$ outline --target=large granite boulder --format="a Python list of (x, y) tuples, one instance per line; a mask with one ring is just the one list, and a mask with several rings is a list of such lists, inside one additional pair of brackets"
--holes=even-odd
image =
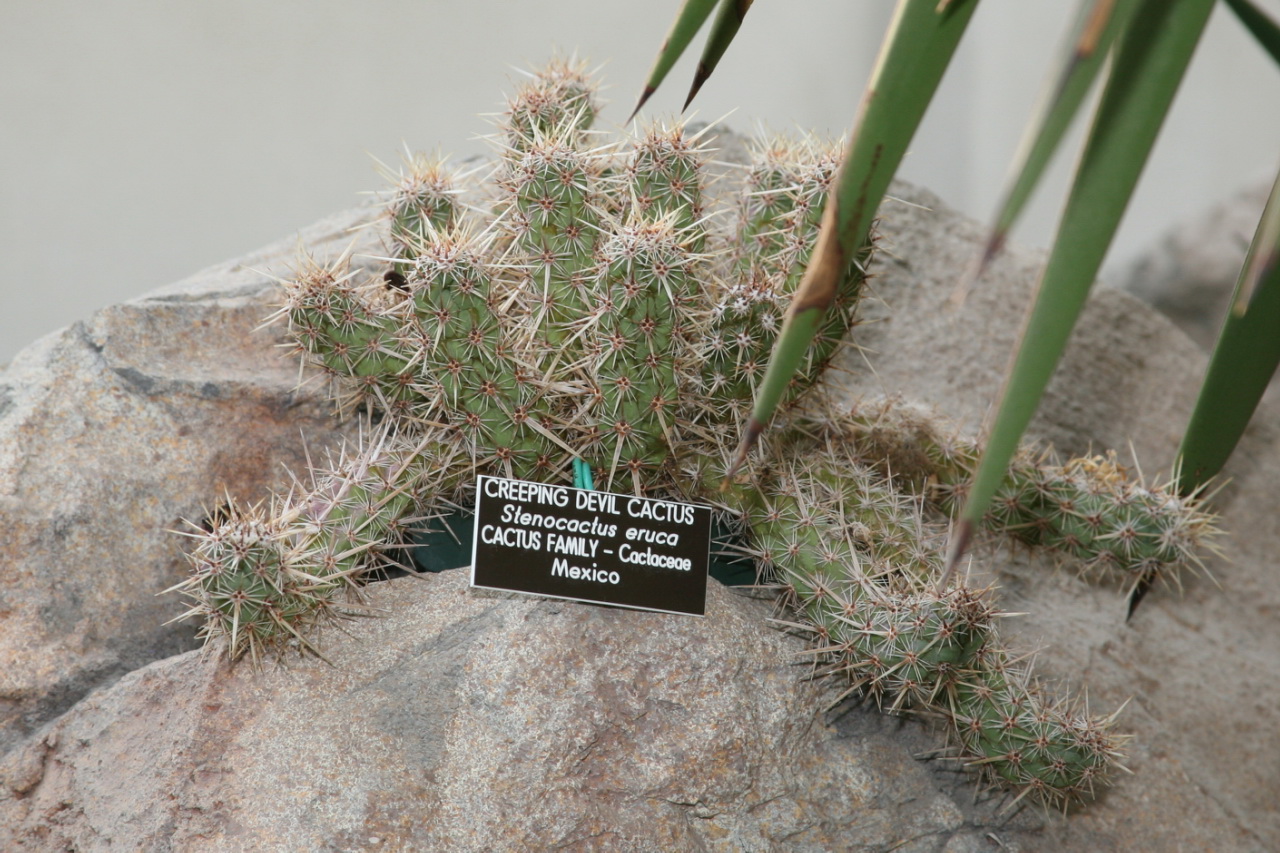
[[(378, 584), (370, 601), (388, 616), (366, 621), (327, 648), (332, 666), (312, 659), (258, 672), (227, 666), (196, 651), (150, 665), (78, 704), (11, 761), (5, 774), (11, 800), (0, 800), (2, 849), (254, 851), (339, 850), (987, 850), (996, 844), (1063, 849), (1163, 849), (1220, 842), (1232, 819), (1179, 776), (1140, 782), (1143, 797), (1159, 796), (1159, 806), (1106, 802), (1066, 821), (1033, 811), (999, 815), (1008, 798), (987, 796), (976, 804), (967, 778), (942, 762), (920, 762), (911, 755), (931, 748), (926, 728), (884, 718), (873, 708), (854, 708), (832, 727), (817, 715), (823, 696), (794, 655), (803, 645), (765, 624), (771, 606), (712, 583), (706, 618), (636, 612), (468, 590), (466, 571)], [(1151, 818), (1178, 814), (1177, 824)]]
[[(370, 600), (387, 615), (352, 623), (325, 638), (330, 665), (308, 660), (262, 670), (225, 666), (194, 651), (141, 666), (190, 645), (190, 630), (160, 627), (182, 605), (152, 595), (182, 576), (181, 544), (164, 532), (227, 489), (247, 499), (266, 494), (277, 460), (297, 461), (303, 431), (320, 448), (339, 434), (317, 395), (290, 396), (296, 371), (277, 360), (272, 331), (250, 333), (270, 299), (270, 280), (247, 266), (279, 273), (291, 253), (279, 248), (98, 316), (82, 328), (117, 330), (76, 345), (74, 329), (40, 344), (0, 377), (15, 400), (1, 422), (7, 527), (35, 531), (0, 563), (5, 616), (0, 633), (11, 748), (0, 761), (0, 849), (805, 849), (928, 850), (1273, 849), (1280, 845), (1280, 622), (1280, 589), (1271, 566), (1280, 541), (1274, 490), (1280, 482), (1277, 412), (1268, 407), (1232, 462), (1218, 502), (1231, 535), (1212, 576), (1185, 579), (1183, 592), (1157, 590), (1127, 624), (1122, 590), (1054, 570), (1050, 560), (984, 545), (974, 570), (1000, 583), (1005, 609), (1029, 614), (1004, 621), (1011, 644), (1040, 650), (1036, 669), (1087, 693), (1098, 711), (1129, 703), (1121, 721), (1134, 736), (1126, 774), (1102, 798), (1063, 817), (1009, 804), (1008, 794), (979, 794), (956, 763), (930, 756), (943, 742), (927, 721), (890, 719), (861, 704), (822, 714), (826, 687), (804, 683), (803, 641), (768, 626), (769, 604), (714, 587), (705, 619), (649, 614), (470, 591), (459, 573), (375, 585)], [(1038, 255), (1014, 249), (958, 310), (947, 304), (956, 277), (970, 262), (980, 230), (921, 191), (899, 185), (883, 212), (886, 238), (865, 323), (833, 383), (838, 395), (902, 394), (975, 429), (995, 396), (1034, 281)], [(1205, 363), (1203, 352), (1165, 319), (1118, 291), (1098, 292), (1032, 432), (1066, 451), (1130, 446), (1151, 473), (1169, 464)], [(167, 377), (143, 386), (186, 396), (122, 409), (131, 375)], [(336, 249), (359, 212), (307, 233), (321, 250)], [(211, 399), (226, 407), (216, 437), (183, 420)], [(75, 355), (114, 390), (88, 393), (80, 372), (55, 367)], [(57, 539), (59, 503), (71, 500), (79, 513)], [(76, 442), (55, 442), (82, 418)]]
[[(0, 752), (93, 689), (149, 662), (193, 647), (192, 625), (163, 625), (178, 612), (173, 596), (156, 596), (185, 577), (181, 538), (171, 533), (201, 519), (227, 493), (254, 501), (289, 483), (287, 471), (305, 469), (304, 440), (319, 448), (333, 444), (339, 430), (324, 388), (314, 381), (300, 388), (297, 362), (276, 346), (280, 330), (259, 328), (274, 299), (275, 285), (260, 269), (283, 274), (298, 252), (296, 237), (127, 303), (110, 307), (26, 347), (0, 376)], [(314, 252), (337, 254), (351, 242), (349, 227), (369, 214), (352, 212), (316, 224), (301, 236)]]

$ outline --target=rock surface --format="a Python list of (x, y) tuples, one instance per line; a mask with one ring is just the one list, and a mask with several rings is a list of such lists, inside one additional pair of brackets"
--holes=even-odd
[[(941, 744), (930, 727), (857, 706), (829, 718), (792, 655), (803, 643), (765, 626), (766, 604), (714, 587), (705, 620), (468, 592), (459, 573), (376, 585), (372, 600), (390, 614), (328, 636), (324, 649), (336, 666), (302, 661), (283, 669), (226, 668), (190, 652), (114, 678), (189, 641), (158, 625), (180, 605), (150, 596), (182, 573), (179, 545), (158, 531), (193, 513), (224, 484), (240, 496), (264, 495), (270, 461), (297, 450), (299, 428), (318, 446), (334, 438), (322, 404), (312, 397), (274, 420), (248, 388), (291, 388), (264, 332), (250, 340), (216, 330), (252, 328), (269, 298), (265, 279), (233, 265), (124, 307), (135, 316), (125, 369), (229, 387), (225, 431), (202, 445), (130, 443), (151, 409), (111, 415), (111, 394), (91, 396), (75, 416), (118, 426), (65, 448), (60, 470), (95, 464), (94, 454), (158, 453), (101, 460), (99, 471), (129, 476), (152, 504), (123, 514), (120, 499), (73, 478), (54, 487), (64, 499), (85, 492), (76, 547), (99, 546), (98, 560), (49, 538), (2, 563), (8, 615), (0, 629), (0, 662), (22, 678), (10, 731), (28, 731), (78, 698), (39, 705), (39, 692), (72, 679), (81, 693), (97, 680), (105, 686), (35, 732), (0, 760), (0, 849), (428, 849), (432, 848), (989, 850), (1274, 849), (1280, 846), (1280, 651), (1280, 591), (1272, 567), (1280, 542), (1275, 490), (1280, 481), (1279, 413), (1267, 407), (1232, 462), (1221, 498), (1228, 559), (1209, 561), (1216, 581), (1187, 578), (1183, 595), (1157, 590), (1126, 625), (1122, 590), (1053, 570), (1047, 560), (985, 548), (975, 565), (1000, 584), (1005, 609), (1030, 613), (1003, 626), (1012, 644), (1041, 649), (1036, 669), (1088, 692), (1095, 709), (1112, 710), (1132, 696), (1121, 722), (1134, 736), (1127, 775), (1101, 799), (1063, 818), (1024, 808), (1002, 813), (1007, 795), (979, 795), (952, 763), (916, 758)], [(976, 429), (995, 395), (1034, 280), (1037, 255), (1013, 250), (958, 310), (947, 307), (956, 276), (971, 260), (980, 230), (921, 191), (899, 186), (884, 212), (886, 235), (872, 304), (837, 382), (839, 395), (899, 393)], [(1098, 292), (1032, 431), (1065, 451), (1131, 446), (1150, 472), (1169, 464), (1206, 360), (1201, 350), (1168, 322), (1121, 292)], [(54, 473), (50, 443), (15, 443), (0, 458), (12, 470), (5, 512), (16, 513)], [(41, 344), (3, 376), (16, 400), (56, 391), (49, 366), (75, 347), (69, 333)], [(64, 626), (39, 621), (63, 589), (112, 592), (82, 599)], [(207, 326), (184, 340), (160, 320), (177, 305), (198, 308)], [(333, 247), (339, 230), (329, 224), (308, 236)], [(116, 618), (126, 606), (152, 608), (155, 617)], [(282, 265), (292, 249), (246, 263)], [(118, 649), (111, 668), (94, 669), (104, 649)], [(38, 666), (23, 659), (28, 649), (55, 658)], [(190, 393), (163, 412), (196, 408)], [(150, 562), (127, 559), (145, 544)], [(252, 420), (276, 439), (243, 429)]]
[(28, 793), (15, 804), (24, 830), (10, 846), (209, 850), (444, 849), (764, 849), (783, 843), (800, 849), (835, 849), (854, 832), (872, 846), (959, 828), (962, 816), (942, 794), (907, 804), (883, 796), (884, 788), (901, 783), (855, 757), (866, 745), (812, 736), (815, 691), (797, 678), (789, 639), (765, 625), (768, 608), (713, 585), (707, 619), (643, 613), (468, 591), (465, 571), (379, 585), (371, 601), (391, 615), (363, 624), (333, 650), (333, 667), (309, 662), (256, 674), (243, 667), (233, 672), (194, 653), (153, 664), (85, 702), (48, 730), (29, 761)]
[(1166, 314), (1204, 348), (1211, 349), (1217, 337), (1248, 248), (1256, 229), (1271, 186), (1266, 182), (1247, 187), (1173, 228), (1132, 264), (1122, 276), (1119, 285)]
[[(1226, 531), (1220, 556), (1206, 559), (1209, 576), (1183, 577), (1181, 593), (1170, 588), (1150, 595), (1127, 625), (1125, 590), (1073, 577), (1070, 567), (1054, 572), (1050, 559), (987, 549), (974, 565), (999, 585), (1002, 605), (1027, 617), (1006, 620), (1002, 632), (1015, 647), (1040, 649), (1036, 671), (1087, 690), (1093, 708), (1114, 709), (1129, 700), (1122, 727), (1135, 735), (1127, 764), (1132, 770), (1103, 800), (1071, 817), (1071, 849), (1176, 849), (1178, 844), (1140, 840), (1160, 822), (1187, 832), (1186, 849), (1275, 849), (1280, 847), (1280, 759), (1280, 587), (1273, 567), (1280, 542), (1280, 409), (1274, 398), (1264, 401), (1226, 468), (1214, 503)], [(928, 403), (976, 431), (996, 398), (1031, 296), (1040, 257), (1028, 252), (1007, 254), (957, 311), (947, 303), (956, 275), (983, 236), (980, 225), (939, 209), (924, 193), (907, 199), (935, 210), (918, 226), (900, 227), (916, 217), (885, 206), (889, 234), (877, 289), (883, 303), (867, 312), (868, 323), (854, 333), (865, 354), (852, 356), (843, 393), (859, 395), (896, 393)], [(1205, 352), (1164, 317), (1117, 289), (1096, 289), (1028, 435), (1067, 454), (1129, 448), (1149, 477), (1169, 471), (1207, 364)], [(1207, 824), (1178, 807), (1165, 810), (1176, 790), (1225, 819)], [(1137, 829), (1126, 844), (1108, 831), (1084, 843), (1090, 824), (1127, 820)]]
[[(253, 501), (288, 483), (284, 466), (300, 472), (305, 466), (302, 436), (315, 445), (332, 444), (337, 434), (331, 405), (317, 382), (299, 390), (297, 363), (275, 347), (277, 329), (257, 329), (270, 310), (274, 284), (256, 268), (282, 273), (297, 253), (294, 239), (239, 260), (212, 267), (185, 281), (97, 313), (26, 348), (0, 376), (0, 719), (0, 752), (101, 684), (152, 661), (193, 647), (191, 625), (161, 626), (176, 614), (173, 598), (156, 595), (184, 578), (181, 539), (169, 532), (201, 518), (225, 492)], [(314, 225), (302, 237), (319, 252), (337, 252), (351, 241), (347, 229), (361, 216), (348, 214)]]
[(1213, 827), (1213, 836), (1151, 822), (1152, 813), (1094, 807), (1066, 823), (1032, 812), (1001, 818), (1001, 796), (974, 805), (964, 775), (909, 757), (928, 741), (921, 726), (883, 718), (869, 707), (848, 712), (834, 728), (813, 713), (822, 698), (794, 656), (800, 645), (766, 624), (770, 606), (712, 583), (706, 619), (593, 607), (468, 589), (465, 571), (377, 585), (370, 602), (389, 615), (361, 624), (331, 650), (332, 667), (314, 660), (259, 672), (226, 666), (194, 652), (150, 665), (77, 705), (10, 761), (5, 776), (13, 797), (0, 811), (13, 831), (3, 849), (360, 850), (528, 849), (675, 850), (984, 850), (994, 843), (1092, 850), (1101, 839), (1127, 849), (1222, 840), (1223, 814), (1179, 780), (1158, 789), (1161, 809)]

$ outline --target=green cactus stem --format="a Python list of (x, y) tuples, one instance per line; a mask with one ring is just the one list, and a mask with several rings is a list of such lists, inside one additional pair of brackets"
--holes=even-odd
[(387, 174), (394, 182), (394, 187), (386, 207), (385, 217), (388, 221), (388, 240), (394, 257), (411, 258), (417, 256), (413, 247), (426, 240), (432, 233), (445, 230), (454, 223), (458, 215), (456, 178), (439, 158), (418, 154), (407, 157), (404, 171), (397, 175)]
[(316, 651), (310, 639), (319, 625), (332, 617), (333, 600), (342, 583), (316, 575), (312, 566), (299, 566), (290, 559), (286, 531), (277, 514), (258, 506), (242, 508), (230, 501), (225, 516), (197, 539), (197, 546), (188, 556), (193, 564), (193, 575), (170, 591), (180, 591), (193, 600), (189, 610), (178, 618), (198, 617), (204, 620), (200, 633), (208, 643), (221, 642), (230, 660), (248, 654), (255, 662), (296, 642), (311, 651)]
[[(732, 262), (735, 274), (722, 279), (723, 288), (716, 294), (711, 325), (700, 354), (708, 365), (711, 385), (735, 403), (735, 416), (741, 420), (753, 406), (753, 392), (762, 377), (785, 312), (803, 274), (816, 239), (822, 210), (841, 155), (836, 145), (810, 139), (782, 139), (753, 147), (744, 190), (739, 199)], [(870, 255), (869, 249), (851, 267), (849, 278), (808, 353), (786, 400), (791, 401), (809, 387), (826, 366), (851, 327)]]
[(359, 595), (359, 578), (388, 564), (403, 565), (398, 554), (419, 514), (437, 502), (444, 484), (455, 485), (470, 465), (434, 433), (402, 435), (384, 429), (340, 455), (329, 467), (312, 472), (309, 488), (299, 489), (270, 506), (239, 507), (232, 500), (207, 530), (193, 536), (197, 544), (190, 554), (193, 575), (172, 589), (186, 595), (193, 603), (180, 618), (199, 617), (205, 621), (201, 631), (207, 642), (223, 642), (226, 655), (233, 660), (247, 653), (255, 661), (296, 646), (320, 655), (312, 640), (316, 630), (350, 611)]
[[(1052, 454), (1024, 449), (1016, 457), (983, 522), (990, 533), (1059, 554), (1088, 575), (1123, 578), (1131, 584), (1151, 569), (1176, 583), (1181, 573), (1201, 566), (1199, 555), (1216, 538), (1215, 516), (1206, 509), (1203, 495), (1181, 496), (1168, 484), (1150, 483), (1117, 462), (1114, 452), (1055, 463)], [(947, 515), (958, 511), (981, 450), (976, 441), (962, 437), (929, 411), (894, 400), (879, 400), (837, 410), (826, 409), (801, 415), (799, 428), (840, 435), (853, 443), (864, 460), (908, 489), (925, 496)]]
[(775, 465), (772, 497), (759, 499), (751, 529), (754, 552), (772, 576), (797, 621), (789, 623), (814, 637), (813, 656), (826, 665), (821, 674), (841, 677), (849, 683), (848, 692), (863, 689), (894, 710), (917, 709), (940, 715), (948, 722), (962, 759), (989, 777), (1054, 804), (1092, 793), (1120, 759), (1123, 739), (1109, 731), (1114, 717), (1096, 718), (1065, 703), (1051, 701), (999, 643), (987, 594), (960, 586), (940, 591), (931, 583), (941, 574), (940, 536), (928, 537), (914, 505), (869, 471), (832, 455), (830, 447), (812, 446), (790, 449)]

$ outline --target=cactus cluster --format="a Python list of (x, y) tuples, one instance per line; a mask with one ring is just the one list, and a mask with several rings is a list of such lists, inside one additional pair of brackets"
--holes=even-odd
[[(1049, 698), (998, 639), (989, 592), (966, 588), (938, 590), (944, 523), (935, 508), (953, 499), (976, 455), (973, 443), (947, 438), (930, 418), (908, 418), (895, 403), (872, 413), (832, 409), (815, 385), (851, 327), (869, 258), (860, 256), (847, 272), (839, 301), (793, 388), (783, 423), (757, 457), (728, 481), (726, 463), (790, 297), (803, 273), (839, 155), (837, 147), (810, 139), (759, 143), (740, 181), (707, 179), (703, 138), (679, 125), (649, 127), (621, 146), (590, 129), (599, 109), (592, 80), (575, 64), (556, 61), (528, 81), (503, 113), (491, 179), (467, 184), (435, 160), (412, 158), (384, 208), (385, 264), (375, 275), (342, 259), (328, 266), (306, 261), (286, 285), (280, 312), (298, 352), (331, 377), (342, 399), (380, 413), (381, 429), (267, 509), (235, 510), (196, 538), (193, 575), (181, 587), (229, 657), (314, 645), (314, 631), (346, 607), (363, 575), (398, 559), (410, 527), (467, 504), (477, 473), (568, 483), (585, 460), (605, 489), (709, 502), (733, 522), (766, 583), (781, 591), (791, 624), (815, 637), (815, 660), (896, 709), (921, 709), (947, 719), (958, 754), (991, 777), (1053, 801), (1087, 792), (1113, 767), (1121, 740), (1104, 720)], [(992, 520), (1030, 544), (1055, 547), (1091, 563), (1183, 561), (1209, 523), (1197, 506), (1130, 482), (1112, 461), (1078, 461), (1054, 468), (1026, 455), (1010, 480), (1007, 510)]]

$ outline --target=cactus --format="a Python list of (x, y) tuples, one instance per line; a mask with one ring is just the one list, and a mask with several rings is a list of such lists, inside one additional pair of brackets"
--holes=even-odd
[(171, 589), (184, 592), (195, 600), (191, 608), (179, 618), (198, 616), (205, 620), (202, 632), (208, 641), (225, 640), (226, 655), (234, 660), (247, 652), (253, 659), (294, 646), (319, 654), (310, 638), (320, 626), (335, 621), (351, 604), (340, 600), (344, 590), (358, 598), (360, 578), (382, 564), (392, 563), (418, 513), (439, 499), (439, 485), (462, 461), (431, 431), (411, 437), (384, 428), (315, 472), (309, 487), (266, 506), (240, 507), (229, 497), (225, 509), (213, 514), (202, 532), (189, 534), (198, 543), (189, 555), (194, 568), (191, 577)]
[[(180, 586), (230, 658), (299, 646), (315, 652), (314, 630), (343, 612), (361, 577), (393, 561), (411, 525), (466, 504), (477, 473), (569, 483), (574, 464), (591, 463), (605, 488), (714, 503), (735, 525), (765, 584), (777, 589), (791, 625), (815, 638), (814, 659), (896, 710), (918, 709), (947, 720), (959, 754), (992, 778), (1053, 802), (1086, 793), (1114, 767), (1122, 741), (1103, 720), (1048, 697), (999, 640), (988, 590), (938, 588), (943, 530), (936, 511), (953, 503), (978, 453), (973, 441), (948, 437), (937, 421), (900, 404), (836, 410), (815, 387), (852, 325), (870, 258), (858, 257), (846, 272), (838, 306), (792, 386), (782, 425), (758, 459), (726, 481), (727, 458), (782, 319), (782, 306), (804, 272), (839, 151), (812, 138), (758, 144), (725, 218), (710, 214), (723, 195), (705, 176), (706, 145), (679, 125), (644, 128), (624, 150), (590, 130), (599, 109), (593, 83), (578, 65), (558, 61), (534, 77), (509, 104), (497, 136), (498, 156), (488, 188), (471, 187), (433, 160), (412, 159), (389, 199), (383, 221), (389, 270), (363, 280), (343, 257), (327, 266), (304, 259), (278, 311), (299, 354), (331, 377), (344, 402), (381, 413), (383, 429), (265, 510), (241, 511), (197, 540), (194, 576)], [(1136, 569), (1154, 562), (1184, 563), (1212, 525), (1197, 504), (1127, 480), (1113, 460), (1079, 460), (1057, 467), (1028, 452), (1011, 473), (1007, 510), (992, 523), (1029, 544), (1057, 548), (1087, 563)]]
[[(738, 417), (744, 417), (751, 407), (754, 390), (762, 377), (785, 310), (795, 292), (816, 239), (823, 203), (838, 166), (837, 152), (815, 140), (780, 140), (756, 147), (746, 179), (746, 188), (739, 202), (737, 237), (734, 246), (734, 276), (729, 278), (714, 306), (717, 321), (706, 336), (700, 352), (716, 385), (724, 385), (727, 396), (739, 405)], [(861, 258), (850, 272), (850, 277), (821, 327), (801, 369), (801, 381), (792, 383), (788, 399), (794, 400), (826, 366), (851, 325), (866, 267)]]
[[(991, 534), (1056, 553), (1086, 574), (1101, 578), (1116, 577), (1131, 585), (1151, 571), (1176, 584), (1182, 571), (1198, 569), (1202, 549), (1212, 549), (1217, 530), (1200, 494), (1183, 496), (1167, 484), (1149, 483), (1118, 463), (1114, 453), (1074, 458), (1059, 464), (1051, 452), (1024, 450), (1017, 455), (983, 522)], [(959, 510), (980, 454), (978, 442), (964, 438), (935, 415), (895, 400), (866, 401), (852, 409), (807, 413), (803, 419), (806, 429), (831, 431), (854, 444), (880, 471), (950, 516)]]
[(779, 451), (769, 482), (775, 491), (768, 498), (753, 490), (748, 497), (755, 557), (770, 570), (796, 620), (792, 625), (815, 638), (813, 653), (827, 664), (826, 672), (847, 677), (851, 690), (863, 689), (896, 710), (906, 707), (931, 709), (948, 721), (962, 753), (991, 780), (1006, 783), (1053, 803), (1089, 793), (1119, 757), (1123, 737), (1111, 733), (1112, 718), (1095, 719), (1069, 703), (1051, 701), (999, 641), (992, 619), (997, 615), (984, 592), (963, 587), (939, 592), (933, 584), (943, 568), (940, 536), (922, 516), (919, 499), (907, 496), (845, 453), (831, 434), (795, 442)]
[(395, 256), (408, 259), (416, 256), (412, 247), (427, 239), (429, 234), (445, 229), (454, 222), (457, 212), (457, 190), (441, 160), (421, 154), (411, 154), (406, 161), (407, 171), (393, 176), (387, 168), (382, 170), (387, 178), (396, 183), (396, 190), (385, 211), (389, 243)]
[(329, 616), (337, 583), (292, 565), (282, 541), (287, 528), (274, 513), (265, 512), (260, 505), (242, 509), (229, 500), (224, 513), (218, 513), (189, 556), (193, 564), (193, 576), (173, 589), (191, 592), (196, 602), (180, 619), (198, 615), (205, 620), (201, 631), (207, 640), (225, 640), (228, 657), (235, 658), (247, 653), (257, 661), (265, 651), (278, 648), (280, 644), (294, 639), (313, 649), (308, 639), (318, 622)]

